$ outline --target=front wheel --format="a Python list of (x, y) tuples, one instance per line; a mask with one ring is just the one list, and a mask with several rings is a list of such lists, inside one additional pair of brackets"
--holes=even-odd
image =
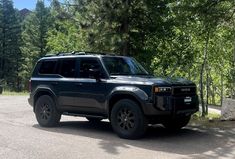
[(182, 128), (183, 127), (185, 127), (189, 122), (191, 117), (190, 115), (188, 116), (183, 116), (177, 117), (170, 119), (167, 120), (162, 123), (164, 127), (170, 130), (178, 130)]
[(142, 111), (137, 103), (131, 100), (127, 99), (122, 99), (115, 104), (111, 112), (111, 119), (110, 117), (112, 127), (119, 137), (127, 139), (135, 139), (139, 138), (143, 136), (145, 132), (147, 127), (147, 123), (144, 115)]
[(59, 122), (61, 117), (61, 114), (57, 111), (55, 103), (51, 97), (47, 95), (40, 96), (36, 103), (35, 108), (35, 112), (36, 118), (40, 126), (47, 127), (52, 127), (58, 125)]

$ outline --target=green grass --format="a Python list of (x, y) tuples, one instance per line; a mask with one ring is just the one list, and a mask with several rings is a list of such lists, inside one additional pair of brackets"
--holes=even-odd
[(209, 120), (216, 120), (220, 119), (221, 115), (216, 113), (208, 113), (208, 115), (203, 118), (203, 116), (202, 118), (200, 112), (198, 112), (192, 115), (192, 120), (198, 120), (202, 121)]
[(190, 123), (190, 125), (200, 125), (206, 128), (222, 128), (226, 126), (228, 122), (222, 122), (220, 118), (221, 118), (221, 115), (216, 113), (210, 113), (206, 116), (205, 117), (201, 117), (201, 114), (198, 112), (193, 115), (192, 116)]
[(15, 92), (7, 91), (3, 91), (2, 95), (11, 96), (26, 96), (30, 94), (27, 92)]

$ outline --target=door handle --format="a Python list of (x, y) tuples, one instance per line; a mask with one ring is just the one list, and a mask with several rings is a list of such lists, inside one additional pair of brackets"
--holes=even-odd
[(84, 84), (82, 83), (77, 83), (74, 85), (78, 86), (82, 86)]
[(50, 84), (54, 85), (58, 85), (58, 82), (53, 82)]

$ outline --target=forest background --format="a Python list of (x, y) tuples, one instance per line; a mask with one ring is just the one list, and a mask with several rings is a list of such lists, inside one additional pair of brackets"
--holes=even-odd
[(207, 114), (208, 105), (221, 105), (224, 97), (235, 98), (235, 0), (120, 0), (66, 0), (62, 2), (57, 0), (51, 0), (50, 6), (45, 6), (44, 0), (38, 0), (34, 10), (15, 10), (12, 0), (0, 0), (0, 85), (6, 90), (19, 92), (27, 90), (29, 80), (34, 66), (38, 59), (48, 54), (55, 54), (59, 52), (69, 52), (79, 50), (102, 52), (111, 52), (119, 55), (132, 56), (136, 58), (151, 74), (162, 77), (183, 77), (193, 81), (197, 84), (203, 115)]

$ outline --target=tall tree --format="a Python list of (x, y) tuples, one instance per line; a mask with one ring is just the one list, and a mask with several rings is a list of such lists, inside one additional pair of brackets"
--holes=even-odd
[(67, 51), (71, 51), (84, 50), (87, 48), (86, 43), (86, 36), (84, 31), (79, 23), (73, 18), (72, 11), (68, 12), (64, 6), (61, 6), (58, 0), (53, 0), (51, 6), (51, 13), (53, 21), (53, 25), (52, 26), (48, 31), (47, 47), (50, 51), (52, 53)]
[(19, 90), (20, 84), (19, 74), (20, 68), (21, 51), (20, 50), (20, 24), (17, 15), (17, 11), (13, 8), (13, 4), (12, 0), (1, 0), (0, 3), (0, 34), (0, 51), (1, 49), (0, 56), (0, 79), (4, 79), (5, 81), (11, 88)]
[[(184, 0), (115, 0), (68, 0), (62, 3), (58, 0), (53, 0), (50, 11), (53, 18), (53, 26), (47, 31), (46, 38), (47, 45), (46, 49), (54, 52), (76, 50), (82, 50), (101, 51), (114, 52), (118, 54), (134, 56), (140, 60), (151, 71), (158, 76), (177, 76), (189, 78), (197, 84), (201, 99), (200, 100), (203, 107), (203, 115), (207, 114), (207, 104), (220, 104), (224, 95), (232, 96), (234, 88), (234, 61), (232, 58), (234, 45), (234, 24), (230, 21), (234, 20), (234, 0), (202, 0), (198, 1)], [(24, 40), (26, 47), (23, 48), (30, 53), (26, 56), (26, 60), (38, 59), (40, 51), (33, 51), (38, 50), (33, 43), (34, 39), (40, 36), (32, 29), (31, 34), (36, 36), (31, 36), (28, 32), (28, 40)], [(37, 28), (33, 21), (29, 21), (25, 24), (31, 28)], [(25, 71), (30, 72), (31, 68)]]
[(49, 51), (46, 47), (47, 41), (47, 34), (48, 30), (51, 25), (51, 17), (49, 8), (45, 7), (44, 1), (42, 0), (38, 0), (36, 5), (36, 9), (24, 20), (22, 30), (23, 30), (22, 35), (23, 43), (22, 50), (24, 58), (24, 63), (23, 67), (24, 67), (22, 74), (25, 78), (26, 79), (30, 78), (29, 77), (33, 67), (38, 59), (43, 56)]

